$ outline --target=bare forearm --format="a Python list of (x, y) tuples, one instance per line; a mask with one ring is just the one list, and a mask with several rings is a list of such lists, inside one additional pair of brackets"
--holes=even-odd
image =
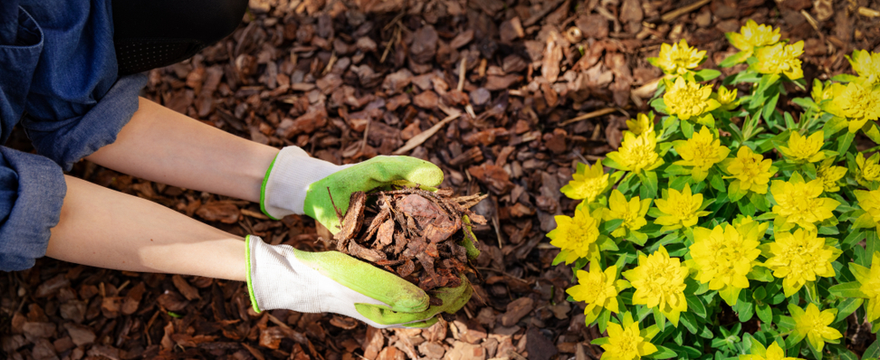
[(49, 257), (80, 264), (112, 269), (145, 272), (155, 272), (202, 276), (242, 281), (246, 279), (245, 245), (242, 238), (226, 233), (155, 203), (98, 186), (79, 179), (66, 176), (67, 191), (62, 208), (60, 222), (52, 231), (47, 253)]
[(277, 153), (278, 149), (241, 138), (197, 121), (146, 99), (140, 98), (139, 109), (119, 134), (115, 142), (100, 149), (91, 155), (87, 159), (105, 167), (141, 178), (176, 186), (230, 196), (256, 202), (260, 201), (260, 188), (267, 169)]

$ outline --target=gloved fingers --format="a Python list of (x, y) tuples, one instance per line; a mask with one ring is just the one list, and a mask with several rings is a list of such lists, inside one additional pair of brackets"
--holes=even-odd
[(435, 293), (435, 296), (443, 300), (444, 304), (440, 306), (438, 310), (451, 314), (455, 313), (463, 307), (470, 299), (473, 293), (473, 288), (463, 275), (462, 277), (463, 280), (460, 286), (453, 288), (443, 288), (439, 290), (440, 292)]
[(419, 328), (421, 329), (430, 327), (437, 323), (439, 319), (435, 317), (424, 321), (409, 323), (401, 325), (402, 328)]
[(473, 292), (473, 290), (469, 282), (462, 276), (463, 281), (461, 286), (450, 288), (442, 288), (438, 289), (434, 292), (434, 296), (442, 300), (443, 304), (429, 307), (426, 311), (411, 313), (397, 312), (384, 307), (367, 304), (355, 304), (356, 310), (363, 316), (373, 321), (384, 325), (397, 324), (403, 324), (407, 326), (414, 322), (433, 318), (441, 312), (454, 313), (463, 307), (469, 300)]
[(350, 169), (356, 169), (363, 167), (370, 175), (373, 180), (380, 183), (387, 183), (399, 180), (406, 180), (418, 184), (436, 187), (443, 181), (443, 173), (441, 169), (432, 163), (417, 158), (406, 156), (378, 156), (354, 166)]
[(391, 273), (345, 254), (333, 251), (327, 252), (307, 252), (295, 250), (297, 260), (344, 287), (367, 297), (388, 305), (387, 310), (409, 313), (415, 313), (429, 308), (429, 298), (427, 294), (416, 286)]

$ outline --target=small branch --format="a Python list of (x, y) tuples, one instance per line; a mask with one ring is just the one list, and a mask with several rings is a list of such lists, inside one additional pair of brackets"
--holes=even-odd
[(463, 89), (465, 78), (466, 66), (466, 62), (467, 58), (466, 57), (462, 57), (460, 64), (459, 73), (459, 80), (457, 88), (458, 91), (462, 91)]
[(605, 108), (578, 116), (574, 118), (563, 121), (559, 126), (564, 126), (572, 123), (581, 121), (601, 116), (617, 111), (617, 108)]
[(664, 22), (670, 22), (678, 17), (682, 15), (693, 11), (709, 3), (709, 0), (701, 0), (696, 3), (679, 8), (666, 13), (661, 16), (661, 20)]
[(419, 134), (410, 139), (405, 145), (398, 149), (394, 151), (393, 155), (400, 155), (405, 153), (413, 149), (421, 144), (432, 136), (444, 126), (448, 123), (460, 117), (461, 113), (459, 113), (450, 115), (445, 118), (436, 124), (426, 131)]

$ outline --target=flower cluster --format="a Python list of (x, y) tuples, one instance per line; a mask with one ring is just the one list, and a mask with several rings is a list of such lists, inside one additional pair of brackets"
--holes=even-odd
[[(738, 32), (726, 35), (738, 52), (718, 64), (723, 68), (745, 63), (743, 70), (714, 83), (721, 71), (701, 68), (707, 53), (682, 41), (661, 46), (658, 56), (647, 60), (666, 74), (657, 95), (650, 103), (654, 111), (629, 120), (620, 147), (593, 165), (578, 164), (572, 179), (561, 191), (579, 202), (572, 217), (556, 215), (556, 228), (547, 235), (560, 251), (553, 264), (564, 263), (577, 270), (567, 293), (572, 301), (583, 302), (586, 325), (597, 325), (607, 336), (592, 341), (604, 349), (603, 359), (678, 358), (821, 359), (824, 355), (855, 359), (842, 334), (849, 322), (870, 322), (875, 333), (880, 326), (880, 155), (853, 140), (858, 132), (880, 144), (880, 54), (857, 50), (848, 58), (855, 75), (838, 75), (828, 82), (815, 81), (809, 98), (792, 98), (787, 87), (805, 87), (801, 59), (804, 43), (782, 39), (778, 29), (748, 21)], [(800, 105), (802, 112), (791, 113), (776, 104)]]

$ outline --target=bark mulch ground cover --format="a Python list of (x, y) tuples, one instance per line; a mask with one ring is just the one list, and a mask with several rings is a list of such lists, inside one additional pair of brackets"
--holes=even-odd
[[(570, 178), (576, 162), (593, 162), (620, 145), (625, 121), (646, 110), (661, 72), (644, 61), (658, 52), (661, 43), (683, 39), (709, 53), (708, 67), (736, 51), (725, 41), (724, 32), (736, 31), (749, 19), (779, 27), (783, 38), (805, 41), (804, 72), (808, 81), (851, 70), (844, 56), (858, 48), (880, 52), (880, 1), (876, 0), (749, 0), (649, 1), (627, 0), (430, 0), (251, 0), (249, 12), (236, 33), (183, 63), (152, 71), (144, 96), (225, 131), (275, 146), (298, 145), (314, 156), (340, 164), (359, 162), (381, 154), (403, 154), (429, 160), (445, 170), (444, 187), (458, 196), (489, 194), (470, 209), (487, 223), (472, 225), (482, 255), (472, 264), (483, 280), (474, 282), (474, 299), (455, 315), (426, 330), (378, 330), (333, 314), (304, 314), (283, 310), (253, 313), (244, 283), (186, 276), (110, 271), (43, 259), (31, 270), (0, 274), (0, 357), (12, 359), (364, 359), (598, 359), (602, 350), (588, 341), (601, 336), (595, 327), (585, 328), (582, 308), (565, 300), (573, 273), (566, 266), (549, 266), (558, 251), (544, 237), (555, 226), (553, 215), (571, 214), (576, 204), (558, 191)], [(316, 251), (336, 249), (328, 236), (319, 236), (314, 221), (297, 215), (271, 222), (253, 203), (141, 180), (81, 161), (71, 173), (92, 182), (155, 201), (235, 234), (256, 234), (270, 242)], [(853, 338), (865, 333), (851, 329), (848, 342), (867, 345), (871, 339)], [(20, 131), (9, 145), (28, 149)], [(792, 88), (789, 97), (806, 95)]]

